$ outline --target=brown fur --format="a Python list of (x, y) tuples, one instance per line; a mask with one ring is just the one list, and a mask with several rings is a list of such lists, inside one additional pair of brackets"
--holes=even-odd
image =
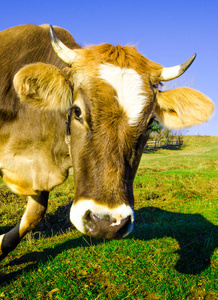
[(92, 46), (89, 48), (82, 49), (76, 52), (81, 54), (81, 59), (86, 65), (87, 62), (96, 68), (99, 64), (109, 63), (113, 64), (122, 68), (130, 68), (136, 70), (139, 74), (143, 74), (148, 73), (153, 75), (155, 72), (157, 77), (162, 71), (162, 66), (149, 60), (140, 54), (134, 46), (121, 46), (119, 45), (115, 46), (108, 44), (101, 44), (103, 45)]
[[(22, 25), (5, 30), (0, 33), (0, 63), (1, 67), (0, 78), (0, 127), (6, 121), (13, 119), (16, 115), (19, 108), (19, 101), (13, 88), (13, 77), (20, 68), (29, 63), (40, 62), (48, 63), (55, 65), (59, 68), (63, 68), (67, 65), (59, 59), (53, 50), (51, 45), (48, 27), (48, 25), (39, 26), (33, 25)], [(56, 27), (55, 28), (59, 36), (68, 47), (73, 48), (80, 48), (80, 47), (66, 30)]]
[[(50, 111), (42, 111), (28, 105), (26, 107), (22, 106), (18, 112), (15, 122), (8, 123), (3, 126), (0, 132), (0, 155), (1, 173), (6, 184), (16, 193), (24, 195), (32, 195), (44, 190), (50, 190), (55, 186), (62, 183), (66, 179), (71, 162), (68, 153), (68, 149), (64, 139), (65, 129), (65, 115)], [(1, 140), (2, 135), (7, 137), (3, 144)]]

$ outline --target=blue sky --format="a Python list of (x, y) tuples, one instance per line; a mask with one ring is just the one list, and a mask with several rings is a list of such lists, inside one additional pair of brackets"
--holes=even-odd
[[(60, 26), (68, 30), (79, 44), (84, 45), (107, 43), (124, 45), (133, 43), (144, 56), (167, 67), (179, 64), (187, 60), (193, 53), (197, 53), (197, 58), (188, 71), (181, 77), (171, 83), (171, 87), (187, 85), (204, 93), (210, 97), (218, 108), (218, 76), (217, 72), (218, 66), (218, 0), (167, 0), (163, 1), (127, 0), (54, 0), (10, 1), (0, 0), (0, 31), (21, 24), (50, 24)], [(211, 120), (206, 124), (189, 129), (188, 134), (218, 135), (218, 119), (216, 111)], [(182, 132), (187, 133), (187, 129)]]

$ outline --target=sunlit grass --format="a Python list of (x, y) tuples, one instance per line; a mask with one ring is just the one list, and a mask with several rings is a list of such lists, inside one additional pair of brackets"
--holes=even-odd
[[(147, 299), (151, 300), (160, 299), (210, 299), (215, 300), (218, 292), (218, 232), (217, 228), (218, 222), (218, 137), (212, 137), (185, 137), (185, 144), (181, 150), (159, 150), (155, 153), (147, 153), (143, 155), (134, 185), (135, 197), (135, 229), (126, 239), (109, 241), (93, 239), (83, 235), (72, 227), (69, 221), (69, 208), (74, 197), (73, 182), (72, 177), (51, 193), (47, 216), (42, 224), (38, 226), (36, 230), (28, 235), (19, 246), (0, 263), (0, 299)], [(0, 197), (2, 205), (0, 207), (1, 225), (0, 232), (5, 232), (18, 222), (25, 208), (26, 199), (12, 195), (0, 182)]]

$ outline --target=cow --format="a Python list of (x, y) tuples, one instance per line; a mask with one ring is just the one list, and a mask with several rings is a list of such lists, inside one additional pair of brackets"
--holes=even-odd
[(159, 84), (163, 81), (168, 81), (178, 77), (186, 71), (195, 59), (195, 54), (183, 64), (172, 67), (164, 67), (146, 58), (137, 51), (135, 47), (105, 44), (83, 48), (77, 44), (72, 36), (62, 28), (45, 25), (22, 25), (0, 32), (0, 63), (1, 67), (0, 80), (0, 174), (6, 184), (15, 194), (28, 196), (26, 209), (19, 223), (10, 231), (0, 236), (0, 259), (4, 257), (17, 246), (26, 233), (36, 227), (45, 215), (49, 194), (52, 189), (66, 180), (69, 168), (73, 167), (75, 187), (75, 198), (70, 211), (70, 219), (78, 230), (93, 237), (112, 239), (126, 237), (133, 230), (134, 214), (133, 182), (145, 144), (149, 136), (150, 125), (155, 117), (165, 127), (175, 129), (188, 127), (207, 121), (215, 109), (213, 103), (208, 97), (196, 90), (184, 87), (165, 91), (159, 91)]

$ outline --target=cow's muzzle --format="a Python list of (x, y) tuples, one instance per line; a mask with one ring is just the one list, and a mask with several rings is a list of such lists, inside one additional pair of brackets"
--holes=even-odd
[(100, 238), (112, 239), (121, 238), (127, 235), (132, 231), (134, 218), (133, 209), (129, 206), (123, 204), (115, 208), (109, 208), (102, 205), (96, 204), (94, 200), (81, 199), (72, 205), (70, 213), (70, 218), (75, 227), (83, 233), (87, 234), (93, 237)]

